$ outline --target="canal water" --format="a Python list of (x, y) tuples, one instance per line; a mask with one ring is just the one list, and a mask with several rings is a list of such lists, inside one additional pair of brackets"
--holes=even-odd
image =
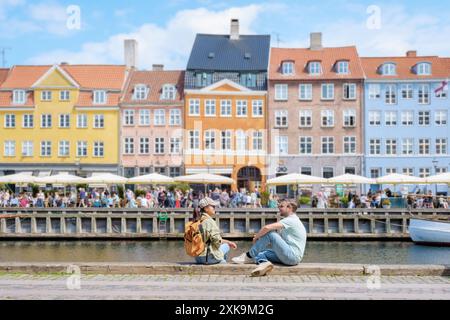
[[(189, 262), (193, 260), (184, 253), (183, 242), (179, 241), (0, 241), (0, 262)], [(450, 265), (450, 248), (421, 246), (408, 242), (330, 242), (308, 241), (303, 262), (308, 263), (353, 263), (376, 264), (445, 264)], [(252, 243), (248, 241), (238, 241), (238, 250), (232, 251), (230, 257), (235, 256), (248, 249)]]

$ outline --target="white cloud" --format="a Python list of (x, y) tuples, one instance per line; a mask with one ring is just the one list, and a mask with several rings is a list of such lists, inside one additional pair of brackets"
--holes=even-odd
[(179, 11), (168, 22), (164, 27), (149, 23), (143, 25), (131, 32), (113, 35), (103, 42), (89, 42), (82, 45), (79, 51), (69, 51), (61, 49), (43, 53), (29, 59), (27, 63), (37, 64), (54, 63), (65, 61), (73, 64), (78, 63), (123, 63), (123, 40), (131, 38), (137, 40), (139, 44), (138, 60), (140, 68), (149, 68), (153, 64), (160, 63), (164, 64), (169, 68), (184, 68), (196, 33), (212, 33), (225, 34), (229, 32), (229, 25), (231, 18), (240, 18), (240, 28), (242, 33), (254, 33), (251, 27), (261, 12), (265, 10), (264, 5), (250, 5), (242, 7), (235, 7), (220, 11), (214, 11), (203, 8)]

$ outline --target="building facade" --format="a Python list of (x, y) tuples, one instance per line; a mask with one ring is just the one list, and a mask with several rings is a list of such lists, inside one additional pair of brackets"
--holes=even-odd
[(184, 71), (164, 71), (162, 66), (155, 65), (152, 71), (131, 71), (121, 103), (121, 172), (124, 176), (129, 177), (148, 174), (154, 172), (174, 177), (184, 173), (182, 150), (183, 138), (183, 118), (184, 104), (183, 95)]
[(356, 47), (326, 48), (322, 47), (321, 33), (313, 33), (310, 48), (298, 48), (292, 49), (272, 48), (269, 75), (269, 116), (270, 144), (270, 176), (274, 177), (289, 173), (299, 173), (329, 178), (346, 173), (361, 174), (363, 155), (363, 115), (362, 111), (363, 101), (363, 84), (364, 76)]
[[(374, 178), (388, 174), (397, 173), (425, 177), (436, 174), (447, 172), (450, 166), (450, 157), (448, 149), (448, 143), (450, 136), (450, 127), (448, 121), (450, 105), (447, 82), (450, 75), (449, 59), (429, 56), (417, 56), (416, 51), (410, 51), (403, 57), (361, 58), (367, 78), (365, 84), (365, 143), (366, 147), (365, 166), (365, 175)], [(446, 192), (448, 188), (444, 186), (438, 186), (439, 190)], [(414, 189), (421, 186), (410, 186)]]
[(232, 189), (243, 188), (251, 191), (255, 187), (264, 187), (266, 172), (267, 134), (266, 130), (267, 112), (267, 71), (270, 47), (270, 36), (262, 35), (239, 35), (239, 21), (233, 20), (231, 24), (231, 31), (229, 35), (197, 35), (187, 67), (185, 79), (185, 137), (184, 160), (187, 174), (206, 172), (232, 177), (237, 182)]

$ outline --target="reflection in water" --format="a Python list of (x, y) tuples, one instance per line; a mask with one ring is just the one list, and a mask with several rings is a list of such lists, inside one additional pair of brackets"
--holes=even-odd
[[(183, 242), (179, 241), (14, 241), (1, 241), (0, 246), (0, 262), (146, 262), (189, 262), (193, 260), (184, 253)], [(406, 242), (328, 242), (308, 241), (303, 262), (312, 263), (357, 263), (380, 264), (450, 264), (450, 248), (445, 248), (421, 246)], [(232, 251), (230, 257), (235, 256), (251, 247), (251, 241), (238, 241), (238, 251)]]

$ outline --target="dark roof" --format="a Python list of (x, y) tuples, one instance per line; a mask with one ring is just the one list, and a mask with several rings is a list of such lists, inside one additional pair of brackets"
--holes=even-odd
[(197, 34), (189, 60), (187, 70), (229, 71), (266, 71), (268, 67), (270, 47), (270, 35), (240, 35), (239, 40), (230, 40), (230, 35), (219, 35)]

